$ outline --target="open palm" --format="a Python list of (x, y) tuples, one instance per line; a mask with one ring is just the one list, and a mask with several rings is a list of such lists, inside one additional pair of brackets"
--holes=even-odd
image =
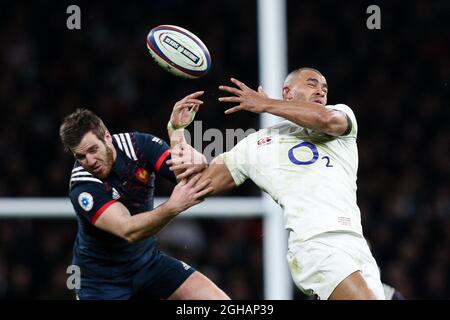
[(195, 115), (199, 108), (203, 103), (203, 101), (197, 98), (203, 95), (204, 91), (198, 91), (185, 97), (179, 101), (175, 104), (171, 116), (170, 121), (174, 129), (183, 128), (187, 127), (194, 119)]

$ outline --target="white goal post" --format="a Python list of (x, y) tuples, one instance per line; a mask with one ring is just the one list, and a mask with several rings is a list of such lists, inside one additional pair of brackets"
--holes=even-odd
[[(281, 98), (281, 90), (284, 80), (287, 75), (287, 31), (286, 0), (258, 0), (257, 5), (258, 35), (259, 79), (264, 90), (272, 98)], [(292, 292), (293, 284), (286, 260), (287, 244), (287, 234), (279, 230), (284, 230), (283, 214), (281, 209), (265, 192), (262, 197), (264, 217), (263, 232), (267, 235), (263, 239), (264, 249), (273, 247), (274, 251), (264, 251), (264, 271), (264, 289), (265, 299), (292, 299)], [(260, 113), (260, 127), (265, 128), (271, 126), (278, 122), (282, 119), (267, 113)]]

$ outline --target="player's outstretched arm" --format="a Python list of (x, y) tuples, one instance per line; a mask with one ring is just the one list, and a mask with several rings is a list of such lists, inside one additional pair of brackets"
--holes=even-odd
[(204, 91), (198, 91), (184, 97), (184, 98), (176, 102), (173, 108), (167, 128), (171, 143), (172, 147), (172, 141), (175, 145), (181, 142), (185, 142), (183, 129), (190, 125), (190, 123), (195, 119), (195, 115), (199, 108), (204, 102), (198, 98), (204, 94)]
[(257, 91), (252, 89), (237, 79), (231, 78), (231, 81), (236, 87), (224, 86), (219, 86), (219, 89), (233, 95), (226, 97), (220, 97), (218, 101), (226, 103), (234, 103), (238, 105), (226, 110), (225, 113), (230, 114), (239, 111), (244, 110), (257, 113), (267, 112), (291, 121), (303, 127), (312, 129), (332, 135), (338, 136), (346, 132), (350, 124), (345, 113), (341, 111), (329, 109), (319, 104), (305, 101), (288, 101), (269, 98), (260, 86)]
[(205, 196), (213, 191), (211, 185), (211, 179), (203, 179), (200, 182), (201, 176), (195, 176), (188, 183), (184, 180), (176, 185), (168, 201), (155, 209), (132, 216), (126, 207), (119, 202), (117, 202), (108, 207), (102, 215), (95, 221), (95, 226), (122, 238), (131, 243), (137, 242), (157, 233), (179, 214), (192, 206), (201, 202)]
[[(173, 151), (175, 148), (175, 151), (180, 148), (180, 144), (187, 144), (185, 138), (184, 133), (184, 129), (195, 119), (195, 115), (199, 108), (203, 103), (203, 101), (199, 99), (204, 93), (204, 91), (198, 91), (184, 97), (184, 98), (177, 102), (175, 104), (173, 108), (167, 128), (170, 140), (170, 144), (172, 149), (172, 155), (175, 156), (177, 155)], [(178, 170), (174, 172), (178, 177), (178, 175), (183, 172)], [(206, 160), (203, 156), (204, 160), (202, 162), (206, 163)], [(180, 181), (179, 178), (177, 177), (177, 180)]]
[(266, 106), (266, 112), (282, 117), (295, 123), (303, 127), (326, 133), (335, 136), (339, 136), (345, 133), (351, 124), (350, 120), (344, 112), (337, 110), (330, 109), (316, 103), (299, 101), (294, 101), (274, 100)]
[(219, 194), (227, 191), (237, 186), (236, 185), (228, 169), (223, 162), (220, 156), (213, 160), (211, 165), (208, 165), (205, 157), (186, 142), (184, 138), (184, 134), (182, 130), (192, 122), (196, 112), (203, 102), (198, 99), (205, 92), (199, 91), (187, 96), (175, 104), (168, 126), (169, 135), (171, 139), (171, 151), (172, 159), (168, 160), (167, 163), (175, 174), (178, 180), (185, 179), (189, 179), (194, 175), (200, 174), (200, 181), (197, 183), (201, 184), (210, 179), (212, 189), (207, 195)]

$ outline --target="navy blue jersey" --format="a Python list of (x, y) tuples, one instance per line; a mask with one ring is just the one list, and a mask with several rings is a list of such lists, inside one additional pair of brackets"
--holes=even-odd
[(170, 157), (169, 146), (161, 139), (153, 135), (134, 132), (113, 135), (113, 143), (117, 153), (116, 159), (111, 172), (108, 178), (101, 180), (95, 177), (87, 171), (76, 161), (71, 175), (69, 196), (77, 214), (78, 226), (78, 232), (74, 247), (74, 258), (73, 263), (81, 268), (82, 277), (100, 277), (104, 279), (125, 279), (131, 276), (152, 259), (155, 243), (155, 237), (150, 237), (140, 242), (132, 244), (121, 238), (94, 226), (95, 222), (110, 205), (119, 201), (134, 215), (153, 209), (154, 187), (155, 176), (162, 176), (176, 183), (176, 178), (165, 163)]

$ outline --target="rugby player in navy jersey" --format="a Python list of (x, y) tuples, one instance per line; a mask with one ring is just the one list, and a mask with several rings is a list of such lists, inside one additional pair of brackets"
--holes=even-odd
[[(212, 190), (209, 186), (210, 181), (196, 185), (198, 178), (178, 183), (167, 201), (155, 209), (153, 202), (155, 177), (162, 177), (176, 183), (175, 174), (167, 167), (166, 160), (170, 159), (169, 145), (152, 134), (134, 132), (128, 133), (111, 134), (100, 118), (88, 110), (79, 109), (65, 118), (60, 128), (60, 137), (66, 150), (72, 153), (76, 160), (71, 174), (69, 195), (77, 216), (78, 230), (73, 251), (73, 264), (80, 268), (81, 276), (81, 287), (75, 291), (78, 299), (123, 299), (138, 298), (161, 299), (229, 299), (227, 295), (210, 280), (187, 264), (165, 254), (157, 249), (154, 235), (164, 227), (181, 212), (202, 201), (202, 197)], [(187, 96), (181, 103), (189, 103), (196, 102)]]

